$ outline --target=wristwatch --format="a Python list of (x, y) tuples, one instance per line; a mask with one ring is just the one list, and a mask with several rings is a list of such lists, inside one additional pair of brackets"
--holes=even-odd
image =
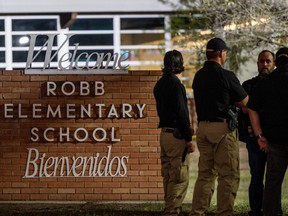
[(263, 137), (263, 134), (261, 133), (257, 135), (256, 138), (257, 140), (262, 137)]

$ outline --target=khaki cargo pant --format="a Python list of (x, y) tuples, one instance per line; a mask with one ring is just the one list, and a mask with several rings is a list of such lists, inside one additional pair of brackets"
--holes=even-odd
[(234, 200), (235, 200), (240, 178), (239, 167), (239, 151), (238, 134), (237, 130), (231, 132), (228, 130), (227, 123), (209, 122), (203, 122), (199, 122), (199, 126), (197, 132), (197, 144), (200, 154), (198, 166), (198, 177), (196, 181), (193, 195), (192, 208), (189, 216), (203, 216), (208, 208), (214, 191), (215, 180), (218, 176), (217, 201), (217, 210), (216, 215), (227, 216), (233, 215)]
[(189, 181), (189, 154), (186, 156), (186, 160), (182, 163), (182, 157), (186, 144), (185, 140), (178, 139), (174, 137), (172, 133), (161, 132), (160, 136), (161, 156), (160, 154), (161, 162), (161, 171), (163, 178), (164, 195), (165, 207), (164, 211), (162, 215), (178, 215), (181, 211), (181, 206), (187, 192)]

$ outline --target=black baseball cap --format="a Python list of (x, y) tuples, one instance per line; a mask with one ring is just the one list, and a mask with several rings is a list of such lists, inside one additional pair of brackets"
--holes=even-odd
[(287, 47), (283, 47), (279, 49), (276, 53), (276, 64), (281, 65), (283, 65), (288, 64), (288, 49)]
[(218, 51), (227, 50), (231, 50), (222, 39), (216, 37), (208, 41), (206, 48), (206, 51)]

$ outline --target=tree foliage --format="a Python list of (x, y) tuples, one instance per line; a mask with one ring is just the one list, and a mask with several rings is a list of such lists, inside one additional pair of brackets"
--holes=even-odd
[[(164, 3), (173, 5), (178, 12), (176, 17), (172, 19), (171, 28), (175, 35), (179, 35), (179, 43), (190, 44), (193, 50), (203, 50), (203, 43), (191, 43), (191, 41), (204, 41), (214, 36), (224, 38), (233, 49), (232, 55), (234, 55), (230, 62), (232, 69), (236, 70), (239, 65), (239, 61), (244, 61), (247, 59), (240, 55), (245, 51), (249, 53), (253, 50), (260, 47), (267, 48), (274, 50), (281, 46), (287, 46), (288, 24), (288, 0), (177, 0), (158, 0)], [(185, 17), (184, 21), (179, 21), (181, 17)]]

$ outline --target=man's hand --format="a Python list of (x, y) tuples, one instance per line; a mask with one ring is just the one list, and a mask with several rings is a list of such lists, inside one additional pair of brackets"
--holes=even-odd
[(196, 147), (195, 143), (191, 141), (187, 142), (186, 141), (186, 146), (188, 150), (187, 153), (191, 153), (195, 151)]
[(267, 139), (263, 136), (261, 136), (261, 137), (257, 139), (258, 144), (260, 148), (260, 150), (266, 153), (268, 152), (268, 150)]
[(182, 155), (182, 162), (185, 162), (186, 156), (186, 155), (191, 153), (195, 151), (195, 144), (191, 141), (187, 142), (186, 141), (186, 146)]

